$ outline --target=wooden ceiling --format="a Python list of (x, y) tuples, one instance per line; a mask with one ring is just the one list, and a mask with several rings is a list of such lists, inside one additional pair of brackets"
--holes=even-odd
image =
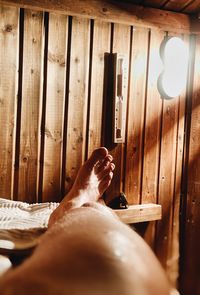
[(122, 2), (127, 2), (139, 5), (156, 8), (167, 10), (184, 13), (191, 14), (198, 14), (200, 11), (200, 0), (127, 0)]

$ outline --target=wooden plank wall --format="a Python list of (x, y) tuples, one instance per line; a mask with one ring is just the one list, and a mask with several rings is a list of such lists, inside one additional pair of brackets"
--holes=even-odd
[(39, 131), (39, 123), (41, 99), (42, 74), (43, 52), (43, 13), (27, 10), (21, 16), (21, 20), (24, 21), (23, 28), (24, 26), (23, 36), (24, 40), (21, 54), (23, 54), (23, 61), (22, 65), (23, 69), (22, 73), (22, 85), (21, 108), (18, 113), (20, 117), (16, 118), (22, 122), (19, 127), (18, 134), (20, 134), (19, 149), (16, 158), (19, 163), (19, 167), (15, 171), (15, 187), (14, 196), (17, 195), (19, 200), (32, 202), (37, 200), (37, 169), (38, 165)]
[(183, 258), (181, 262), (182, 273), (181, 274), (181, 294), (185, 295), (190, 294), (198, 295), (200, 292), (200, 272), (199, 268), (200, 262), (199, 252), (200, 246), (200, 159), (199, 155), (200, 151), (200, 88), (199, 84), (200, 74), (200, 37), (192, 36), (191, 48), (194, 52), (194, 57), (192, 61), (191, 70), (193, 74), (188, 92), (187, 109), (188, 107), (187, 120), (187, 135), (185, 157), (185, 171), (183, 181), (183, 195), (182, 206), (183, 210), (182, 223), (182, 227), (181, 254)]
[(17, 95), (18, 87), (17, 77), (18, 75), (18, 63), (19, 25), (19, 9), (15, 8), (10, 9), (1, 5), (0, 10), (0, 70), (1, 74), (0, 79), (0, 126), (1, 126), (0, 139), (1, 144), (0, 147), (0, 195), (4, 198), (12, 198), (13, 192), (14, 161), (15, 151), (14, 147), (15, 145), (16, 116)]
[(145, 239), (155, 251), (173, 283), (177, 282), (179, 251), (178, 247), (180, 192), (184, 135), (185, 94), (171, 101), (162, 101), (157, 89), (157, 79), (161, 69), (161, 63), (159, 55), (159, 47), (166, 33), (165, 31), (112, 23), (89, 19), (34, 11), (6, 7), (1, 5), (0, 10), (0, 173), (0, 197), (30, 202), (45, 201), (59, 201), (70, 188), (81, 165), (96, 147), (100, 146), (103, 141), (103, 106), (105, 98), (104, 87), (104, 53), (115, 52), (126, 54), (129, 61), (129, 76), (126, 139), (124, 144), (115, 146), (109, 150), (115, 158), (116, 169), (113, 181), (106, 197), (112, 198), (124, 191), (130, 204), (157, 202), (163, 206), (163, 219), (157, 223), (150, 223), (145, 235)]
[(68, 31), (68, 17), (52, 14), (49, 14), (48, 49), (47, 75), (46, 102), (45, 112), (44, 153), (43, 181), (42, 186), (42, 201), (49, 201), (54, 200), (56, 195), (57, 200), (60, 200), (61, 184), (62, 160), (63, 125), (64, 119), (65, 91), (66, 83), (66, 67)]

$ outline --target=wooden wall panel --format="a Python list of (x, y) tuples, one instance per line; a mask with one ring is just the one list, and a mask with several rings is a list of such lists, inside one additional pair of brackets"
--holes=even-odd
[(157, 186), (159, 163), (159, 157), (160, 149), (159, 145), (160, 141), (161, 116), (162, 106), (162, 100), (158, 91), (157, 86), (157, 80), (162, 68), (159, 52), (159, 48), (162, 41), (164, 37), (164, 33), (156, 31), (151, 31), (149, 60), (148, 71), (147, 99), (146, 104), (145, 136), (144, 147), (144, 165), (143, 182), (142, 201), (143, 203), (150, 202), (156, 202), (157, 198)]
[(20, 137), (20, 146), (19, 173), (17, 181), (19, 182), (15, 198), (22, 201), (35, 202), (37, 201), (37, 187), (38, 165), (39, 131), (39, 119), (41, 99), (42, 74), (43, 54), (43, 13), (27, 10), (24, 11), (24, 38), (23, 61), (23, 78), (22, 82), (23, 86), (22, 91), (21, 120)]
[[(179, 98), (178, 107), (177, 135), (176, 156), (174, 186), (174, 192), (172, 208), (172, 219), (171, 223), (172, 229), (171, 237), (169, 245), (168, 254), (168, 259), (167, 268), (168, 276), (172, 285), (178, 288), (179, 270), (180, 272), (179, 265), (179, 259), (183, 259), (180, 256), (180, 248), (179, 243), (180, 243), (179, 239), (180, 235), (180, 222), (181, 200), (182, 193), (181, 188), (181, 183), (183, 174), (182, 170), (183, 164), (184, 146), (185, 128), (185, 122), (186, 100), (186, 90), (185, 88)], [(184, 41), (189, 49), (189, 40), (188, 36), (184, 36)]]
[(171, 100), (164, 100), (163, 105), (162, 125), (161, 136), (161, 142), (160, 165), (159, 186), (158, 199), (158, 203), (162, 205), (162, 222), (157, 222), (156, 243), (156, 252), (165, 269), (167, 266), (169, 252), (168, 251), (171, 244), (172, 222), (173, 199), (174, 195), (175, 173), (176, 151), (177, 128), (178, 114), (178, 108), (179, 98)]
[(87, 118), (88, 96), (88, 84), (89, 62), (89, 53), (90, 31), (90, 20), (84, 19), (74, 17), (72, 23), (71, 57), (70, 62), (70, 72), (69, 93), (68, 106), (69, 114), (68, 112), (67, 135), (66, 168), (66, 190), (67, 192), (70, 188), (80, 167), (85, 160), (86, 148), (86, 128)]
[(177, 138), (175, 171), (174, 188), (173, 201), (171, 211), (172, 209), (171, 226), (171, 236), (168, 240), (168, 257), (167, 266), (168, 276), (170, 280), (175, 287), (178, 287), (179, 271), (179, 267), (180, 251), (179, 246), (180, 224), (179, 220), (180, 216), (181, 193), (182, 195), (181, 188), (182, 170), (183, 160), (184, 138), (185, 116), (185, 109), (186, 97), (185, 93), (179, 97), (178, 114), (178, 120), (177, 125), (178, 123)]
[[(175, 188), (176, 180), (179, 181), (179, 188), (180, 186), (180, 180), (176, 179), (176, 164), (177, 144), (179, 113), (179, 107), (180, 97), (175, 98), (170, 100), (163, 100), (162, 122), (161, 139), (160, 166), (159, 170), (158, 197), (158, 203), (162, 205), (162, 222), (157, 222), (156, 229), (156, 239), (155, 247), (156, 253), (163, 265), (169, 275), (173, 266), (178, 266), (177, 253), (172, 253), (172, 241), (173, 223), (175, 223), (173, 217), (178, 221), (180, 216), (173, 216), (173, 207), (175, 195)], [(171, 36), (181, 37), (181, 36), (168, 33), (169, 38)], [(181, 165), (182, 163), (182, 159), (179, 159)], [(180, 195), (179, 197), (179, 205), (180, 203)], [(173, 69), (178, 72), (179, 70)], [(184, 99), (182, 96), (182, 100)]]
[(88, 150), (88, 157), (93, 150), (101, 145), (102, 139), (101, 137), (102, 133), (103, 102), (104, 88), (104, 54), (110, 51), (110, 44), (111, 24), (100, 21), (95, 21), (94, 24), (93, 48), (92, 61), (91, 86), (90, 103), (89, 124), (88, 129), (89, 127)]
[(73, 1), (69, 0), (40, 1), (36, 0), (0, 0), (1, 4), (13, 5), (31, 9), (37, 9), (40, 11), (46, 11), (79, 17), (83, 17), (93, 19), (99, 19), (104, 21), (129, 25), (134, 25), (154, 29), (161, 29), (165, 31), (172, 30), (181, 33), (199, 33), (199, 29), (198, 20), (191, 22), (190, 16), (180, 13), (176, 13), (168, 11), (155, 9), (155, 8), (142, 7), (138, 5), (134, 5), (130, 3), (125, 3), (125, 1), (120, 1), (120, 4), (108, 0), (104, 1), (90, 0), (77, 0)]
[(184, 248), (183, 256), (184, 262), (181, 264), (183, 265), (182, 282), (181, 290), (183, 295), (194, 294), (196, 295), (200, 293), (199, 269), (200, 261), (199, 255), (200, 243), (200, 173), (200, 105), (200, 87), (199, 83), (200, 79), (200, 38), (196, 37), (196, 42), (194, 66), (194, 74), (193, 93), (189, 97), (191, 104), (192, 112), (188, 114), (189, 118), (191, 115), (190, 133), (188, 137), (189, 141), (188, 162), (188, 176), (187, 183), (186, 208), (185, 224), (184, 229), (185, 230), (184, 235), (185, 238), (182, 245)]
[(143, 144), (144, 126), (144, 122), (146, 91), (146, 82), (147, 60), (148, 52), (149, 30), (140, 28), (133, 28), (132, 49), (132, 60), (130, 72), (130, 90), (128, 108), (127, 118), (128, 122), (127, 127), (127, 132), (126, 159), (125, 182), (125, 188), (124, 188), (127, 199), (130, 204), (139, 204), (141, 197), (141, 183), (143, 156)]
[(14, 145), (16, 121), (16, 108), (18, 85), (17, 81), (18, 71), (18, 59), (19, 37), (19, 10), (16, 8), (9, 8), (1, 5), (0, 8), (0, 75), (0, 196), (9, 199), (13, 197), (13, 184), (14, 162)]
[(177, 1), (169, 1), (164, 5), (164, 9), (168, 10), (177, 11), (181, 11), (190, 3), (188, 2), (192, 2), (190, 0), (186, 1), (188, 0), (179, 0)]
[(54, 201), (60, 199), (61, 189), (62, 156), (63, 129), (65, 96), (66, 76), (67, 41), (68, 33), (68, 17), (54, 14), (49, 14), (49, 29), (48, 52), (47, 77), (46, 111), (45, 134), (44, 164), (43, 181), (43, 192), (42, 201)]
[[(19, 14), (17, 9), (0, 7), (0, 70), (4, 73), (0, 77), (0, 184), (0, 197), (12, 198), (14, 159), (19, 158), (19, 167), (15, 166), (16, 184), (18, 194), (14, 197), (27, 202), (44, 201), (60, 201), (64, 188), (67, 192), (73, 183), (79, 168), (92, 151), (102, 143), (102, 118), (105, 112), (108, 118), (111, 114), (103, 110), (105, 67), (104, 54), (109, 51), (126, 54), (130, 62), (129, 97), (127, 115), (126, 143), (113, 146), (110, 150), (116, 165), (115, 175), (111, 185), (106, 194), (110, 200), (124, 190), (130, 204), (158, 202), (163, 205), (163, 220), (158, 223), (157, 231), (154, 222), (150, 223), (144, 237), (152, 247), (156, 246), (158, 257), (168, 271), (168, 275), (173, 283), (177, 281), (178, 259), (179, 254), (178, 243), (179, 228), (180, 188), (184, 139), (185, 105), (185, 93), (180, 98), (170, 101), (162, 101), (157, 89), (157, 79), (161, 69), (159, 61), (159, 47), (165, 35), (163, 31), (151, 30), (144, 28), (135, 28), (128, 25), (105, 22), (50, 13), (48, 22), (48, 13), (45, 14), (45, 25), (49, 25), (49, 30), (43, 31), (43, 13), (25, 10), (25, 20), (21, 19), (21, 44), (24, 39), (23, 52), (18, 55), (19, 32), (18, 23)], [(186, 253), (189, 258), (189, 251), (197, 251), (194, 236), (198, 234), (199, 194), (199, 164), (197, 155), (199, 151), (199, 93), (198, 86), (199, 76), (198, 59), (200, 44), (198, 39), (195, 74), (195, 82), (189, 160), (188, 224), (186, 232), (189, 239), (186, 245)], [(22, 108), (18, 108), (18, 118), (16, 118), (16, 97), (18, 83), (21, 88), (20, 96)], [(191, 262), (187, 261), (188, 270), (194, 273), (195, 258)], [(18, 60), (19, 56), (22, 73), (17, 81)], [(19, 152), (16, 144), (16, 133), (21, 136), (17, 140), (20, 145)], [(17, 133), (15, 127), (20, 117), (21, 124)], [(39, 200), (37, 194), (39, 181), (41, 188)], [(40, 97), (43, 91), (43, 105)]]
[[(115, 172), (110, 186), (106, 194), (107, 196), (107, 200), (110, 200), (120, 195), (118, 194), (123, 190), (123, 186), (124, 154), (124, 144), (116, 144), (109, 150), (112, 155), (114, 159), (115, 167)], [(130, 38), (131, 28), (130, 26), (115, 24), (114, 26), (113, 39), (113, 43), (112, 52), (115, 53), (125, 54), (129, 60), (130, 50)], [(107, 114), (107, 116), (111, 116), (111, 114)], [(129, 72), (129, 69), (126, 70)], [(128, 96), (128, 91), (127, 94)]]
[(165, 2), (166, 4), (166, 0), (152, 0), (154, 1), (150, 0), (145, 0), (143, 1), (145, 6), (149, 6), (152, 7), (161, 8), (162, 7)]
[[(164, 32), (156, 31), (151, 31), (150, 40), (149, 56), (148, 73), (147, 93), (146, 102), (145, 125), (144, 148), (143, 170), (142, 183), (142, 203), (156, 203), (158, 195), (158, 181), (160, 153), (160, 139), (161, 123), (162, 101), (159, 93), (157, 87), (157, 80), (162, 68), (159, 52), (159, 48), (162, 41), (164, 37)], [(145, 238), (152, 248), (154, 247), (155, 225), (153, 221), (146, 232)]]
[(200, 6), (199, 0), (193, 0), (190, 5), (189, 5), (182, 11), (185, 13), (190, 13), (194, 14), (199, 12)]

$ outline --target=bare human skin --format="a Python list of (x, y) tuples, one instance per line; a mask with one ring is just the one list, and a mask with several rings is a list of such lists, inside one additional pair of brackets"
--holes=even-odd
[(58, 295), (56, 294), (77, 295), (164, 295), (169, 293), (169, 286), (165, 274), (153, 253), (143, 240), (131, 229), (120, 221), (111, 210), (98, 202), (104, 192), (110, 184), (113, 175), (114, 165), (111, 157), (105, 148), (101, 148), (94, 151), (92, 155), (79, 171), (77, 178), (71, 191), (63, 200), (60, 205), (52, 214), (49, 221), (49, 229), (43, 236), (33, 255), (17, 268), (8, 272), (0, 281), (0, 290), (2, 295), (17, 294), (23, 295), (28, 294)]
[(103, 194), (110, 184), (115, 166), (112, 162), (113, 159), (111, 155), (109, 155), (107, 149), (103, 148), (99, 148), (93, 152), (91, 156), (84, 164), (79, 171), (74, 184), (70, 191), (60, 204), (60, 205), (52, 214), (49, 221), (49, 227), (58, 219), (63, 216), (64, 212), (72, 208), (81, 207), (84, 203), (91, 202), (96, 202), (100, 200)]

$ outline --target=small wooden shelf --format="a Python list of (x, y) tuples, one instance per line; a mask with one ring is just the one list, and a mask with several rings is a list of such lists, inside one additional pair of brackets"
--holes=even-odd
[(162, 216), (162, 209), (161, 205), (155, 204), (143, 204), (139, 205), (130, 205), (128, 209), (123, 209), (113, 210), (124, 223), (129, 224), (143, 222), (158, 220), (160, 220)]

